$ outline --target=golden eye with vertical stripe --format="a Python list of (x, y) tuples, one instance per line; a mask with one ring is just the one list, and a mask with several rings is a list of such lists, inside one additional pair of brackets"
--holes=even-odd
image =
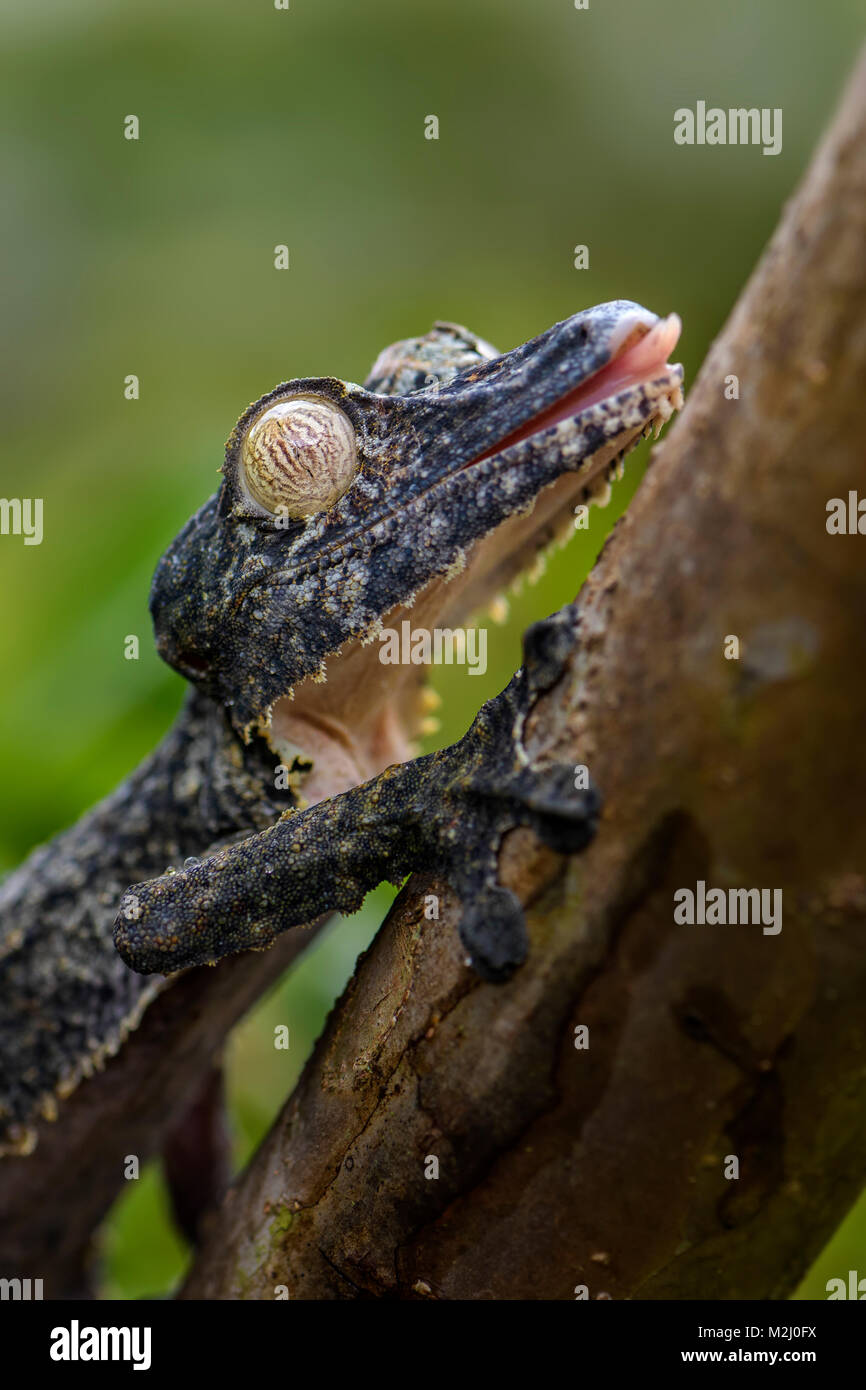
[(271, 406), (252, 423), (243, 442), (241, 456), (245, 484), (254, 500), (270, 512), (298, 519), (311, 516), (330, 508), (348, 488), (358, 468), (357, 440), (353, 426), (342, 410), (320, 397), (296, 396)]

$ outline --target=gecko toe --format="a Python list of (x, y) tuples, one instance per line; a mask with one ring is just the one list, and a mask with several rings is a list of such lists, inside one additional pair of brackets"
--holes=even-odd
[(595, 835), (601, 808), (601, 799), (595, 787), (575, 788), (573, 768), (560, 764), (537, 770), (528, 768), (522, 779), (521, 798), (524, 820), (547, 846), (559, 853), (568, 854), (578, 853), (585, 848)]
[(498, 884), (484, 887), (465, 908), (459, 926), (459, 935), (470, 957), (472, 967), (481, 978), (492, 983), (505, 983), (524, 962), (528, 953), (529, 943), (524, 914), (519, 899), (512, 891)]

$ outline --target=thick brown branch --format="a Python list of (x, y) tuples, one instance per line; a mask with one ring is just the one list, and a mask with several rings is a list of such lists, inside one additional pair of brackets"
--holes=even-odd
[[(860, 1189), (866, 1157), (866, 952), (866, 864), (863, 622), (866, 582), (862, 537), (827, 534), (826, 502), (862, 484), (866, 407), (866, 60), (832, 128), (692, 391), (689, 403), (584, 589), (572, 668), (534, 715), (534, 746), (588, 765), (608, 807), (595, 845), (571, 863), (540, 852), (524, 831), (503, 846), (501, 872), (530, 906), (531, 960), (505, 988), (480, 984), (465, 967), (452, 928), (458, 905), (444, 893), (444, 921), (424, 921), (422, 896), (432, 885), (413, 879), (358, 971), (277, 1125), (215, 1221), (186, 1296), (271, 1298), (282, 1284), (293, 1298), (376, 1295), (466, 1298), (572, 1297), (576, 1284), (616, 1297), (781, 1297), (788, 1293)], [(782, 889), (784, 927), (675, 925), (673, 893), (702, 881), (709, 887)], [(740, 659), (724, 659), (725, 638), (740, 637)], [(739, 1157), (739, 1181), (725, 1178), (725, 1155)], [(589, 1026), (589, 1050), (573, 1045), (579, 1024)], [(438, 1158), (439, 1179), (424, 1177), (427, 1155)], [(728, 377), (739, 378), (739, 399), (725, 397)]]
[(231, 1028), (308, 943), (311, 934), (299, 931), (282, 938), (273, 951), (228, 959), (212, 970), (188, 971), (155, 999), (122, 1050), (65, 1101), (55, 1124), (42, 1124), (37, 1151), (27, 1157), (4, 1157), (0, 1190), (0, 1252), (4, 1269), (44, 1280), (45, 1297), (88, 1295), (86, 1272), (92, 1234), (122, 1188), (127, 1157), (134, 1154), (142, 1164), (161, 1151), (187, 1107), (194, 1102)]

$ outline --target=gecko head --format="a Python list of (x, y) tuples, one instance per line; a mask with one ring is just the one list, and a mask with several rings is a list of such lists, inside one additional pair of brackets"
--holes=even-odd
[(681, 404), (682, 367), (667, 362), (681, 330), (675, 315), (662, 319), (631, 301), (618, 300), (576, 314), (504, 355), (458, 326), (440, 323), (425, 337), (398, 344), (381, 354), (365, 387), (331, 378), (302, 378), (282, 384), (245, 410), (227, 442), (221, 490), (189, 522), (162, 558), (154, 578), (150, 602), (159, 650), (164, 659), (225, 706), (244, 738), (268, 727), (274, 704), (305, 680), (330, 675), (334, 661), (372, 641), (382, 624), (423, 599), (425, 621), (455, 622), (501, 591), (565, 527), (572, 530), (574, 504), (603, 496), (622, 456)]

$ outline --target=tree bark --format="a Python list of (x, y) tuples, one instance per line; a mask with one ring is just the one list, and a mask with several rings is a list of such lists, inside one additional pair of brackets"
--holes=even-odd
[[(780, 1298), (788, 1295), (859, 1192), (866, 1164), (866, 882), (864, 640), (866, 538), (827, 533), (827, 502), (866, 485), (866, 57), (862, 59), (835, 121), (635, 498), (583, 589), (569, 672), (533, 711), (530, 743), (552, 759), (586, 763), (607, 804), (598, 837), (582, 856), (568, 861), (541, 850), (528, 831), (512, 832), (501, 849), (501, 875), (527, 905), (532, 955), (508, 986), (482, 985), (466, 967), (454, 928), (460, 910), (446, 886), (416, 876), (406, 887), (331, 1018), (298, 1086), (265, 1143), (216, 1216), (183, 1295), (188, 1298), (554, 1298), (669, 1298)], [(710, 888), (782, 889), (782, 931), (770, 935), (759, 925), (677, 925), (673, 893), (702, 881)], [(440, 921), (424, 919), (424, 894), (440, 893)], [(728, 637), (739, 637), (739, 659), (725, 659)]]
[[(92, 1237), (123, 1186), (127, 1157), (135, 1156), (141, 1166), (160, 1152), (200, 1097), (201, 1086), (220, 1057), (226, 1036), (243, 1015), (309, 944), (312, 932), (299, 930), (279, 939), (273, 950), (226, 959), (213, 969), (200, 969), (175, 978), (150, 1004), (141, 1023), (116, 1056), (78, 1088), (63, 1105), (57, 1122), (41, 1124), (37, 1150), (27, 1157), (5, 1156), (0, 1184), (0, 1269), (19, 1278), (42, 1278), (45, 1298), (91, 1297)], [(315, 933), (327, 919), (322, 919), (311, 928)]]

